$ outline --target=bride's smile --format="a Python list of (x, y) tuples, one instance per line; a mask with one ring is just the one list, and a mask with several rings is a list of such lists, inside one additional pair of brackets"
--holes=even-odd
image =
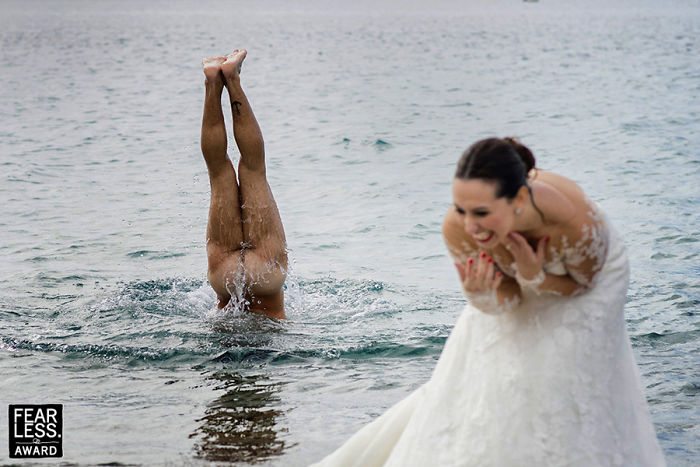
[(522, 212), (521, 206), (525, 204), (524, 200), (517, 199), (512, 201), (502, 197), (497, 199), (498, 183), (476, 179), (468, 180), (456, 179), (453, 182), (453, 190), (454, 206), (462, 221), (464, 232), (475, 240), (482, 249), (493, 249), (499, 244), (503, 244), (509, 232), (521, 227), (516, 221), (517, 212)]

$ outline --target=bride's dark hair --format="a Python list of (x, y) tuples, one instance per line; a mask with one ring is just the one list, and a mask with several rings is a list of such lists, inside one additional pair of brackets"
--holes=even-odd
[(498, 186), (496, 193), (496, 198), (506, 197), (509, 201), (515, 197), (522, 186), (527, 186), (530, 191), (527, 179), (529, 171), (535, 167), (535, 159), (531, 151), (514, 138), (508, 137), (503, 139), (497, 138), (489, 138), (478, 141), (470, 146), (463, 154), (458, 163), (455, 177), (463, 180), (476, 179), (482, 179), (496, 182)]

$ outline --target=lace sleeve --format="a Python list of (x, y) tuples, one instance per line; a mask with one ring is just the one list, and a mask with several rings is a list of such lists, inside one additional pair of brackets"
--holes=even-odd
[(594, 287), (597, 275), (603, 268), (608, 251), (609, 233), (603, 217), (597, 208), (592, 202), (588, 201), (590, 209), (572, 228), (569, 235), (562, 236), (562, 255), (567, 271), (572, 279), (581, 286), (577, 294)]

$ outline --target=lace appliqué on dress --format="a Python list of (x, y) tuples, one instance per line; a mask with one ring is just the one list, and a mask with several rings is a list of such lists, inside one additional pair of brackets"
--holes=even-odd
[(472, 248), (468, 243), (469, 242), (464, 241), (461, 245), (461, 249), (454, 247), (447, 243), (447, 248), (452, 257), (457, 260), (463, 264), (466, 263), (469, 258), (476, 260), (478, 256), (477, 251)]
[(517, 295), (510, 298), (503, 297), (503, 303), (499, 302), (498, 294), (496, 289), (479, 292), (464, 292), (472, 306), (485, 313), (495, 315), (501, 314), (512, 311), (520, 305), (520, 300)]
[(533, 291), (538, 296), (541, 292), (538, 287), (545, 281), (546, 275), (544, 269), (541, 269), (537, 275), (531, 279), (524, 278), (516, 268), (515, 278), (521, 289), (527, 289)]
[(586, 197), (586, 202), (590, 208), (587, 214), (588, 219), (581, 227), (581, 236), (572, 244), (566, 235), (561, 236), (561, 243), (560, 252), (553, 252), (556, 257), (564, 262), (568, 273), (574, 281), (581, 286), (574, 292), (575, 296), (582, 293), (594, 286), (598, 273), (602, 270), (607, 256), (609, 240), (609, 233), (604, 219), (594, 202)]

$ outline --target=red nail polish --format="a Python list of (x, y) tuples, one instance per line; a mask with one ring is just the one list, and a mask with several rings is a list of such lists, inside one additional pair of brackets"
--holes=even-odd
[(486, 255), (483, 251), (480, 256), (482, 259), (486, 257)]
[(493, 258), (489, 257), (488, 259), (488, 263), (493, 263)]
[(502, 273), (499, 272), (496, 274), (498, 278), (501, 278), (502, 277)]
[(469, 258), (468, 263), (470, 264), (468, 265), (472, 265), (474, 260), (472, 259), (474, 258)]

